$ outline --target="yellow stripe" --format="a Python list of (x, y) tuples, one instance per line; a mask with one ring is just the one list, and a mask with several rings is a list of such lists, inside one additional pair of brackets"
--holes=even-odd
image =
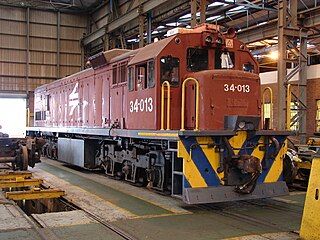
[(209, 162), (212, 167), (217, 174), (219, 178), (221, 180), (224, 176), (224, 174), (222, 173), (217, 173), (217, 169), (219, 166), (220, 156), (219, 152), (217, 152), (215, 151), (215, 147), (207, 147), (211, 145), (211, 146), (214, 144), (213, 139), (210, 137), (197, 137), (196, 139), (202, 150)]
[(207, 187), (207, 185), (193, 161), (190, 157), (183, 144), (180, 140), (178, 143), (178, 157), (184, 158), (183, 159), (183, 171), (184, 175), (190, 184), (192, 188), (201, 187)]
[(260, 137), (259, 141), (258, 139), (258, 144), (256, 148), (254, 150), (251, 155), (258, 158), (261, 162), (263, 160), (265, 153), (265, 151), (264, 150), (260, 150), (259, 146), (263, 145), (264, 141), (264, 137)]
[(281, 147), (281, 148), (274, 161), (266, 177), (264, 182), (268, 183), (273, 182), (277, 182), (282, 172), (283, 168), (283, 158), (287, 150), (287, 139), (285, 142), (285, 146)]
[(229, 139), (230, 144), (234, 149), (234, 153), (237, 155), (239, 153), (240, 149), (244, 143), (247, 137), (247, 132), (245, 131), (238, 131), (236, 134), (236, 135)]
[(165, 133), (149, 132), (138, 132), (138, 136), (153, 137), (178, 137), (178, 133)]

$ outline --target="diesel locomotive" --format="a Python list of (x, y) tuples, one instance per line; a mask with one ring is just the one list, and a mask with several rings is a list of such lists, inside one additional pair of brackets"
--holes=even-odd
[(174, 29), (168, 32), (168, 37), (136, 50), (114, 49), (97, 54), (89, 59), (91, 67), (80, 72), (35, 89), (35, 115), (34, 126), (27, 129), (27, 135), (46, 138), (43, 154), (60, 161), (88, 169), (104, 169), (109, 176), (170, 194), (181, 199), (188, 204), (195, 204), (270, 197), (288, 194), (288, 190), (283, 179), (283, 161), (286, 156), (288, 132), (262, 129), (261, 119), (260, 84), (258, 64), (245, 45), (237, 39), (234, 31), (222, 32), (217, 25), (204, 24), (192, 29)]

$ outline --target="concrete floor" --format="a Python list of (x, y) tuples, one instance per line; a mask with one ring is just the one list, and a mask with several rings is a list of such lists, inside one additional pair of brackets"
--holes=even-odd
[[(242, 240), (247, 239), (297, 239), (298, 235), (292, 232), (299, 231), (305, 195), (303, 192), (293, 192), (288, 196), (279, 198), (195, 206), (187, 206), (179, 200), (165, 196), (115, 180), (87, 171), (79, 171), (68, 167), (60, 163), (50, 160), (43, 160), (43, 162), (37, 165), (32, 171), (36, 177), (41, 177), (50, 185), (66, 190), (66, 198), (84, 210), (94, 214), (98, 218), (109, 222), (138, 239), (225, 239), (229, 238)], [(75, 224), (65, 224), (46, 227), (55, 235), (55, 239), (120, 239), (117, 235), (96, 222), (84, 222), (83, 216), (81, 221)], [(39, 234), (31, 228), (0, 231), (0, 239), (36, 239)], [(42, 231), (46, 231), (45, 227)]]

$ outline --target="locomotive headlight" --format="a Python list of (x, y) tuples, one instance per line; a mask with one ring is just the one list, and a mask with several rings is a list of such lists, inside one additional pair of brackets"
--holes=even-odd
[(220, 38), (217, 38), (216, 43), (218, 44), (222, 44), (223, 42), (224, 41)]
[(212, 44), (213, 40), (211, 36), (207, 36), (205, 39), (205, 43), (208, 44)]
[(242, 121), (242, 122), (239, 123), (238, 126), (241, 130), (242, 129), (246, 126), (246, 123)]

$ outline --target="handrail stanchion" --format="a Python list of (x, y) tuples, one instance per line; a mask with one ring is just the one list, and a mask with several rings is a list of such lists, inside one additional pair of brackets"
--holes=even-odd
[(166, 130), (170, 130), (170, 83), (168, 81), (164, 81), (162, 84), (161, 89), (161, 130), (164, 130), (164, 101), (165, 93), (164, 95), (165, 86), (167, 86), (167, 125)]
[(192, 81), (195, 83), (196, 87), (196, 122), (194, 131), (200, 130), (199, 129), (199, 83), (196, 78), (188, 77), (183, 81), (182, 88), (182, 97), (181, 114), (181, 129), (179, 130), (184, 131), (185, 129), (184, 123), (185, 111), (185, 87), (187, 82)]

